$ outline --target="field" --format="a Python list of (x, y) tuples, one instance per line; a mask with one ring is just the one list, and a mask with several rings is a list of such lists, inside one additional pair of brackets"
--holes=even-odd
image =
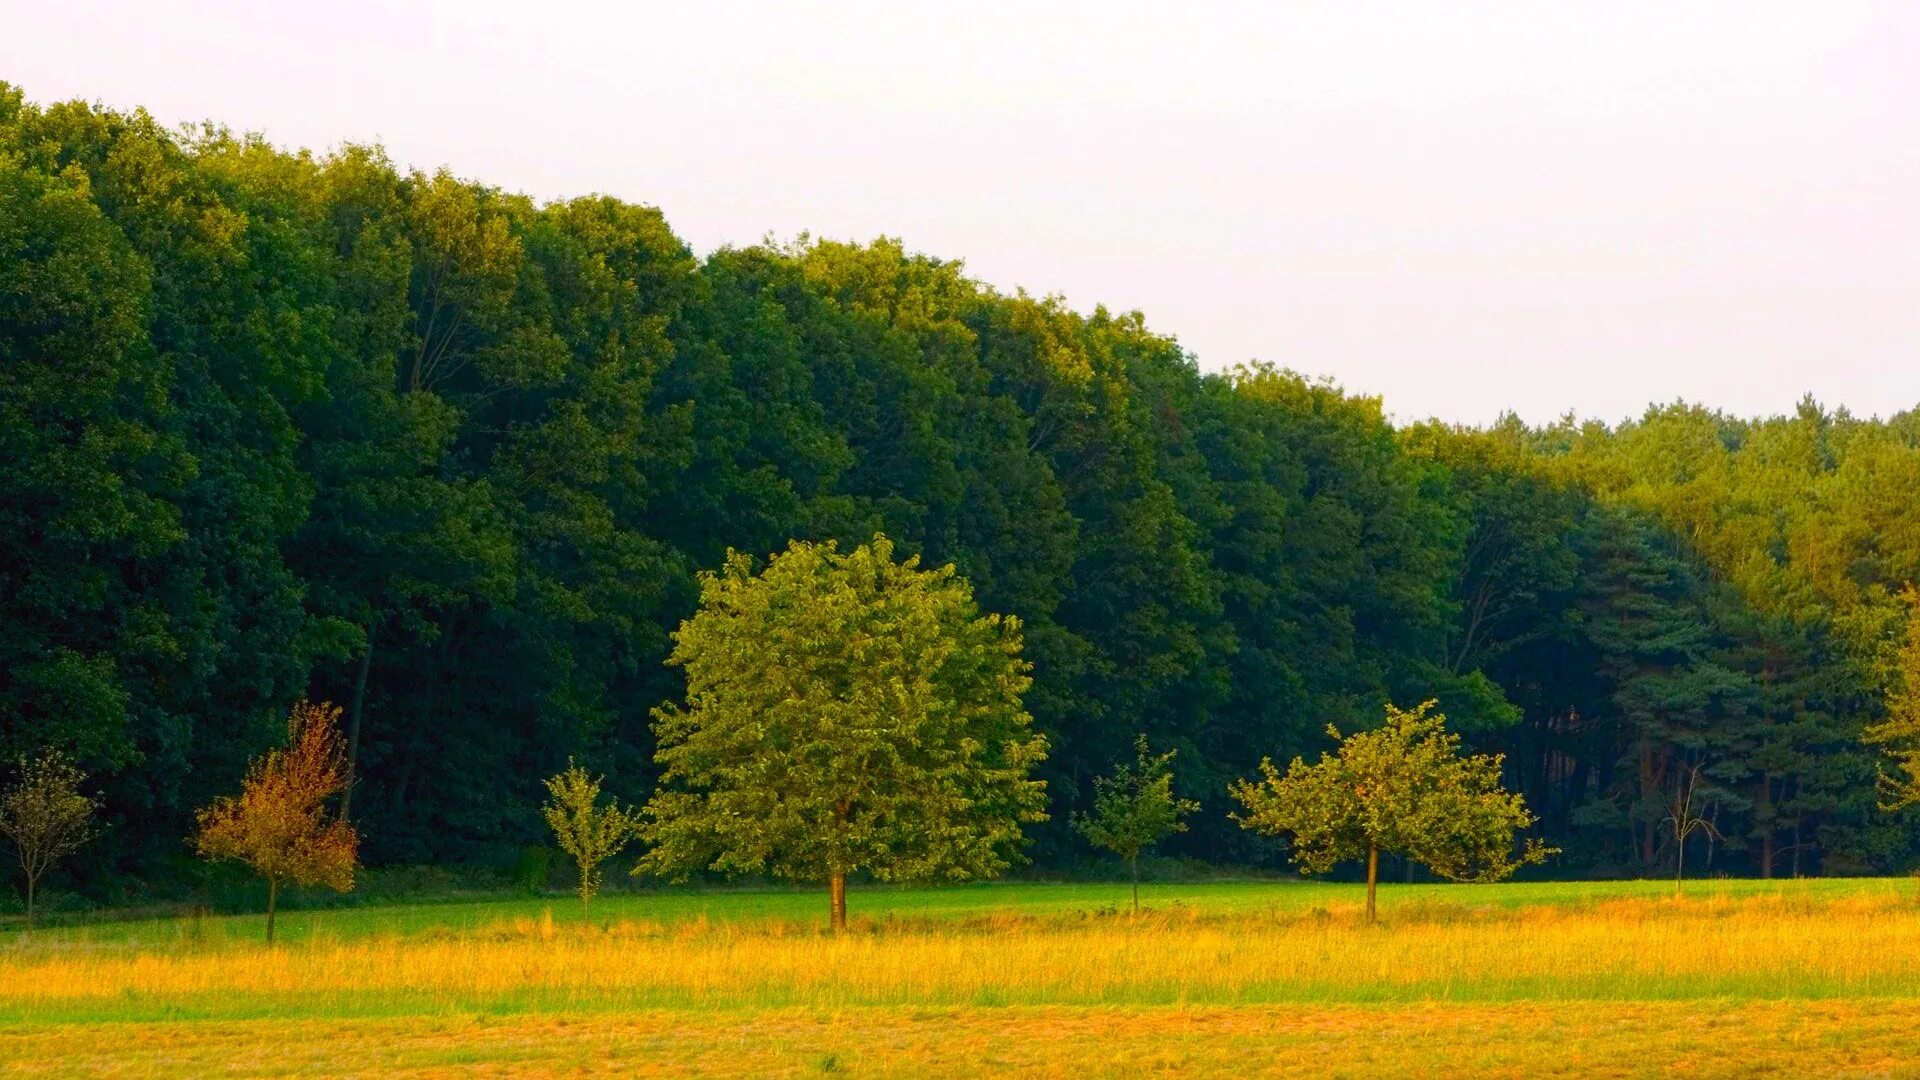
[(93, 923), (0, 938), (0, 1075), (437, 1075), (478, 1069), (498, 1074), (970, 1076), (995, 1071), (1028, 1075), (1920, 1076), (1920, 902), (1911, 879), (1691, 883), (1682, 901), (1662, 882), (1383, 887), (1381, 925), (1365, 924), (1356, 886), (1275, 882), (1146, 887), (1142, 915), (1126, 913), (1124, 886), (1024, 885), (855, 892), (853, 930), (839, 939), (823, 933), (824, 896), (784, 891), (682, 892), (602, 897), (586, 919), (575, 900), (491, 900), (285, 913), (278, 948), (263, 947), (256, 916)]

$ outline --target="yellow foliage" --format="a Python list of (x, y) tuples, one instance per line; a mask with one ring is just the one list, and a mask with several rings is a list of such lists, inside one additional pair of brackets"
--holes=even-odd
[(336, 721), (341, 710), (326, 703), (301, 702), (291, 711), (287, 746), (271, 750), (252, 765), (239, 795), (222, 799), (200, 813), (196, 848), (206, 858), (240, 860), (265, 877), (274, 890), (284, 881), (325, 886), (344, 893), (352, 888), (357, 858), (357, 835), (348, 823), (329, 814), (325, 802), (345, 788), (348, 767)]

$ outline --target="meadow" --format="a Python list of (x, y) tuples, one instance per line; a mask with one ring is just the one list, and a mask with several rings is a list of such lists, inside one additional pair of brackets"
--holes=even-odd
[(856, 892), (850, 933), (826, 934), (820, 893), (771, 890), (606, 895), (585, 916), (572, 898), (496, 898), (285, 913), (280, 946), (265, 948), (256, 915), (100, 922), (9, 934), (0, 947), (0, 1070), (9, 1075), (276, 1074), (434, 1075), (483, 1066), (511, 1074), (594, 1072), (627, 1075), (974, 1075), (992, 1070), (1044, 1075), (1780, 1075), (1920, 1076), (1920, 902), (1912, 879), (1692, 882), (1680, 901), (1663, 882), (1384, 886), (1380, 924), (1365, 923), (1356, 886), (1288, 881), (1147, 886), (1141, 915), (1126, 912), (1124, 886), (1023, 884)]

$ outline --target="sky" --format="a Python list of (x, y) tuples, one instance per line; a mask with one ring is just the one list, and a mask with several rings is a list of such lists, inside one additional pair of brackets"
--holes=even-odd
[(696, 252), (801, 234), (859, 240), (892, 235), (1002, 290), (1062, 295), (1076, 308), (1138, 309), (1211, 370), (1260, 359), (1380, 396), (1396, 418), (1483, 423), (1510, 409), (1533, 423), (1571, 413), (1613, 421), (1680, 398), (1748, 416), (1789, 411), (1804, 394), (1866, 416), (1920, 405), (1920, 3), (1365, 3), (883, 3), (493, 3), (0, 0), (0, 76), (40, 102), (78, 98), (147, 110), (166, 123), (212, 119), (292, 148), (378, 141), (399, 164), (454, 173), (547, 200), (597, 192), (658, 206)]

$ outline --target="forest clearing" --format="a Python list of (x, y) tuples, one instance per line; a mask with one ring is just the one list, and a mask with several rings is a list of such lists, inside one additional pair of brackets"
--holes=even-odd
[(222, 1067), (285, 1075), (424, 1075), (483, 1066), (632, 1075), (975, 1075), (983, 1071), (1307, 1075), (1761, 1075), (1818, 1063), (1820, 1075), (1904, 1076), (1920, 1055), (1920, 906), (1912, 880), (1694, 881), (1680, 900), (1660, 882), (1382, 886), (1380, 924), (1367, 925), (1356, 885), (1280, 882), (1145, 886), (1141, 915), (1127, 914), (1125, 886), (1025, 884), (856, 892), (847, 934), (829, 934), (815, 893), (784, 890), (603, 895), (586, 918), (566, 899), (518, 899), (286, 912), (280, 946), (261, 946), (257, 916), (211, 916), (46, 928), (10, 943), (0, 963), (0, 1054), (10, 1075), (204, 1074)]

